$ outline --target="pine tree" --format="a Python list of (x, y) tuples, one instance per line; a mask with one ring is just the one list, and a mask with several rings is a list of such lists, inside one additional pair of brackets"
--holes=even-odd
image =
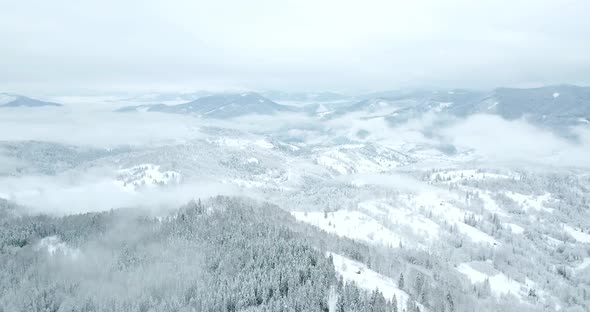
[(424, 285), (424, 276), (420, 271), (416, 276), (413, 287), (414, 295), (414, 296), (419, 297), (422, 291), (422, 289)]
[(452, 296), (450, 292), (448, 292), (446, 297), (448, 310), (449, 312), (453, 312), (455, 311), (455, 307), (454, 302)]
[(416, 304), (415, 303), (411, 298), (412, 297), (408, 297), (406, 304), (406, 308), (407, 312), (415, 312), (416, 308)]

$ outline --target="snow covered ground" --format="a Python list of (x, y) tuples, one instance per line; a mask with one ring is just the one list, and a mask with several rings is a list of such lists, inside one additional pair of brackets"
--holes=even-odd
[(474, 227), (464, 223), (465, 211), (464, 211), (450, 203), (447, 199), (453, 199), (452, 196), (446, 195), (446, 197), (443, 193), (431, 192), (422, 192), (408, 197), (409, 203), (416, 207), (420, 207), (435, 216), (444, 220), (450, 225), (454, 225), (459, 232), (467, 237), (472, 241), (476, 243), (485, 243), (494, 246), (499, 246), (500, 242), (495, 239), (491, 236)]
[(511, 233), (518, 234), (522, 234), (524, 232), (524, 228), (516, 224), (512, 223), (508, 223), (508, 228), (513, 232)]
[(265, 139), (262, 138), (254, 139), (238, 138), (226, 137), (219, 138), (206, 140), (210, 143), (226, 147), (238, 149), (245, 149), (251, 147), (255, 147), (265, 149), (273, 149), (274, 145)]
[(430, 178), (431, 181), (436, 181), (450, 183), (454, 183), (465, 180), (474, 180), (497, 179), (520, 179), (520, 177), (516, 175), (511, 176), (509, 175), (487, 172), (481, 170), (469, 169), (462, 170), (446, 170), (438, 172), (432, 174)]
[(338, 173), (343, 175), (354, 172), (352, 167), (350, 166), (351, 160), (344, 154), (338, 151), (331, 151), (317, 157), (316, 161), (320, 165), (333, 170)]
[(489, 212), (497, 214), (501, 216), (507, 216), (507, 214), (496, 202), (492, 197), (490, 192), (483, 191), (477, 190), (471, 190), (476, 192), (479, 198), (483, 201), (484, 207)]
[(462, 263), (455, 269), (464, 275), (473, 283), (483, 283), (488, 279), (491, 292), (496, 296), (507, 295), (513, 295), (520, 299), (528, 290), (527, 286), (509, 278), (501, 272), (494, 269), (491, 262), (483, 261), (472, 261), (474, 262)]
[(455, 222), (458, 231), (463, 234), (476, 243), (486, 243), (492, 246), (499, 246), (500, 242), (495, 239), (491, 236), (472, 226), (466, 224), (462, 222)]
[(577, 241), (582, 243), (586, 243), (586, 244), (590, 243), (590, 234), (582, 232), (580, 229), (567, 225), (563, 224), (565, 225), (563, 227), (565, 231)]
[(45, 250), (48, 254), (52, 256), (59, 255), (63, 255), (75, 260), (82, 254), (79, 249), (70, 247), (65, 243), (61, 241), (59, 237), (55, 236), (50, 236), (42, 238), (34, 247), (37, 250)]
[(116, 184), (129, 191), (134, 191), (138, 189), (146, 187), (148, 188), (161, 185), (176, 184), (180, 183), (181, 179), (180, 173), (173, 171), (161, 171), (160, 166), (151, 164), (141, 164), (143, 165), (134, 166), (130, 168), (122, 169), (117, 172), (117, 179)]
[(331, 149), (320, 153), (316, 158), (316, 163), (319, 165), (334, 171), (339, 174), (343, 175), (355, 173), (377, 173), (387, 171), (397, 167), (401, 164), (394, 154), (389, 153), (385, 151), (375, 153), (371, 150), (367, 150), (365, 145), (340, 146), (336, 149)]
[[(267, 170), (259, 174), (244, 175), (242, 178), (222, 179), (222, 183), (230, 183), (245, 189), (264, 189), (287, 190), (291, 189), (292, 185), (296, 183), (295, 176), (290, 175), (288, 169), (286, 172), (279, 170), (266, 168)], [(256, 164), (253, 162), (248, 162), (251, 164)]]
[(292, 215), (298, 220), (315, 226), (329, 233), (335, 234), (339, 236), (374, 244), (379, 244), (394, 247), (398, 247), (402, 240), (400, 236), (385, 227), (379, 222), (373, 218), (359, 211), (349, 210), (339, 210), (332, 212), (292, 212)]
[(586, 269), (586, 268), (590, 267), (590, 257), (585, 257), (582, 262), (575, 266), (575, 270), (577, 271), (581, 271)]
[(366, 212), (371, 215), (380, 215), (384, 217), (393, 224), (403, 227), (406, 231), (404, 232), (410, 231), (415, 235), (427, 241), (433, 241), (439, 239), (439, 225), (416, 211), (403, 207), (393, 206), (383, 201), (374, 200), (359, 203), (359, 209)]
[(528, 195), (512, 192), (507, 192), (504, 194), (513, 200), (526, 211), (531, 209), (539, 211), (543, 210), (551, 213), (552, 209), (545, 206), (546, 202), (552, 198), (551, 194), (547, 193), (539, 196), (532, 195)]
[[(370, 291), (377, 289), (383, 294), (386, 299), (391, 300), (395, 296), (397, 300), (399, 311), (403, 311), (406, 309), (406, 305), (409, 295), (404, 291), (398, 288), (396, 283), (393, 279), (373, 271), (363, 264), (343, 256), (333, 253), (328, 253), (328, 255), (332, 255), (337, 274), (341, 276), (345, 282), (349, 282), (353, 281), (360, 287)], [(424, 307), (421, 304), (417, 303), (421, 310), (421, 311), (425, 311)]]

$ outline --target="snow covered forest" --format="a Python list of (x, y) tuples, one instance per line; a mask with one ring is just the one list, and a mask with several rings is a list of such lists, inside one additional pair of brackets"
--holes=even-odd
[[(477, 311), (494, 311), (500, 308), (509, 311), (535, 311), (535, 306), (515, 302), (512, 296), (494, 300), (489, 278), (473, 286), (455, 279), (444, 259), (437, 259), (429, 253), (403, 249), (370, 249), (349, 239), (338, 237), (297, 222), (291, 215), (272, 205), (261, 205), (244, 198), (217, 197), (204, 202), (193, 201), (163, 217), (148, 217), (135, 209), (122, 209), (61, 217), (17, 215), (17, 208), (4, 202), (2, 208), (2, 273), (0, 302), (4, 311), (280, 311), (468, 311), (477, 306)], [(586, 288), (561, 290), (569, 300), (585, 301)], [(526, 301), (535, 303), (541, 288), (529, 288)], [(478, 261), (485, 261), (486, 253), (476, 254)], [(580, 294), (570, 298), (569, 292)], [(373, 272), (370, 266), (383, 273)]]
[[(439, 110), (442, 99), (460, 101), (466, 94), (434, 92), (428, 95), (372, 100), (352, 99), (293, 105), (286, 111), (249, 113), (245, 108), (263, 95), (239, 94), (204, 95), (206, 105), (224, 107), (222, 116), (211, 117), (193, 112), (119, 110), (119, 102), (105, 102), (90, 109), (74, 105), (11, 108), (3, 111), (5, 134), (1, 137), (0, 218), (0, 311), (442, 311), (587, 311), (590, 307), (590, 177), (585, 159), (589, 150), (584, 127), (540, 123), (526, 118), (511, 120), (491, 113), (462, 116)], [(116, 137), (107, 137), (81, 123), (110, 126)], [(52, 130), (44, 137), (25, 128), (42, 124)], [(483, 127), (514, 131), (479, 134), (474, 140), (469, 138)], [(577, 90), (547, 87), (536, 92), (566, 94)], [(44, 115), (66, 116), (61, 125), (46, 120)], [(543, 138), (544, 144), (525, 145), (534, 136)], [(32, 120), (14, 124), (13, 120), (25, 113)], [(72, 126), (80, 130), (76, 136), (64, 135)], [(400, 111), (413, 111), (412, 115), (397, 119)], [(487, 148), (490, 139), (502, 153)]]

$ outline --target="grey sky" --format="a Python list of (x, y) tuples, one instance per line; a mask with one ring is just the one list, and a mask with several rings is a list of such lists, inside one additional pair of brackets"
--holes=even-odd
[(273, 88), (288, 89), (371, 90), (422, 86), (488, 88), (498, 86), (526, 86), (557, 83), (590, 84), (590, 1), (556, 0), (489, 1), (451, 0), (393, 1), (299, 0), (203, 1), (199, 0), (133, 1), (0, 0), (0, 91), (43, 92), (186, 90), (232, 88), (265, 89)]

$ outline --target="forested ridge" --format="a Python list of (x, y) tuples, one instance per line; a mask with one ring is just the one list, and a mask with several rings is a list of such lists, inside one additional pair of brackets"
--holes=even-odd
[[(485, 260), (488, 256), (507, 265), (523, 265), (507, 251), (489, 254), (457, 239), (454, 249), (428, 250), (370, 245), (327, 233), (317, 228), (297, 221), (287, 212), (274, 205), (258, 202), (242, 197), (216, 197), (211, 199), (192, 201), (179, 208), (158, 214), (139, 208), (114, 209), (109, 211), (59, 216), (22, 214), (23, 209), (7, 201), (0, 201), (0, 311), (233, 311), (441, 311), (524, 311), (553, 310), (537, 298), (540, 289), (530, 288), (527, 301), (516, 302), (512, 296), (494, 297), (491, 292), (489, 282), (474, 284), (459, 278), (455, 268), (448, 262), (470, 250), (471, 258)], [(331, 253), (336, 253), (363, 264), (395, 282), (395, 287), (407, 294), (408, 298), (385, 297), (381, 291), (344, 280), (335, 267)], [(572, 303), (585, 304), (586, 286), (579, 285), (578, 292), (564, 287)], [(563, 279), (584, 281), (584, 277), (564, 268)], [(516, 250), (531, 250), (515, 241)], [(356, 272), (362, 280), (365, 273), (360, 270)]]
[[(280, 219), (289, 218), (289, 214), (272, 206), (245, 204), (240, 200), (219, 197), (207, 207), (200, 203), (192, 202), (166, 218), (148, 218), (131, 209), (60, 217), (38, 216), (12, 216), (4, 207), (0, 245), (0, 312), (15, 311), (329, 311), (329, 304), (341, 311), (392, 311), (391, 304), (378, 292), (368, 293), (349, 283), (346, 287), (337, 278), (331, 259), (304, 237), (291, 230)], [(39, 247), (47, 237), (55, 238), (49, 253)]]

